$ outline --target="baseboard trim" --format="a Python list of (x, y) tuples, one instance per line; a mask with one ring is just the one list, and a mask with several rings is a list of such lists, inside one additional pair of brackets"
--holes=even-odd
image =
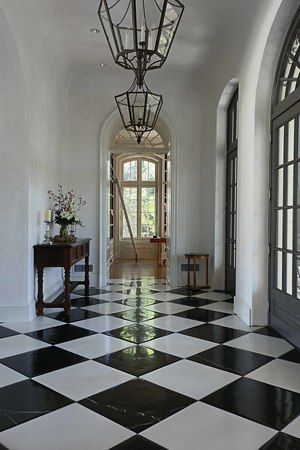
[(252, 318), (252, 311), (247, 304), (240, 299), (235, 296), (234, 299), (234, 312), (247, 326), (251, 326)]
[(36, 314), (35, 306), (35, 302), (33, 302), (29, 305), (24, 306), (20, 305), (0, 305), (0, 322), (30, 322), (35, 318)]

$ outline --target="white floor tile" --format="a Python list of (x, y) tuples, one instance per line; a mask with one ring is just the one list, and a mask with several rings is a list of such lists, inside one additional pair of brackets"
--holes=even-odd
[(10, 368), (2, 364), (0, 364), (0, 388), (27, 379), (28, 378)]
[[(128, 295), (116, 292), (107, 292), (109, 293), (100, 294), (91, 296), (92, 298), (105, 300), (108, 301), (116, 301), (126, 299), (128, 298)], [(122, 288), (121, 286), (121, 288), (120, 291)]]
[(283, 432), (293, 436), (300, 439), (300, 416), (298, 416), (295, 420), (290, 423), (287, 427), (282, 430)]
[(101, 334), (97, 334), (70, 341), (57, 345), (55, 346), (77, 354), (90, 359), (96, 358), (107, 354), (112, 353), (134, 345), (130, 343), (116, 338), (115, 338)]
[(51, 346), (50, 345), (42, 341), (23, 335), (17, 335), (9, 337), (0, 339), (0, 359), (11, 356), (47, 347)]
[(165, 314), (174, 314), (188, 310), (193, 308), (190, 306), (182, 305), (173, 303), (165, 302), (161, 302), (163, 303), (159, 303), (152, 305), (146, 307), (147, 309)]
[(97, 332), (103, 332), (114, 329), (129, 325), (132, 325), (132, 322), (117, 318), (112, 316), (108, 316), (104, 315), (99, 317), (73, 322), (71, 326), (76, 326)]
[(0, 440), (3, 445), (12, 450), (52, 450), (80, 450), (84, 449), (93, 450), (106, 450), (118, 444), (134, 435), (134, 433), (104, 417), (78, 404), (72, 404), (70, 405), (8, 430), (0, 433)]
[(196, 298), (206, 299), (210, 300), (219, 301), (224, 301), (232, 298), (232, 296), (231, 295), (222, 293), (214, 292), (210, 291), (212, 292), (208, 292), (195, 295)]
[(270, 384), (289, 390), (300, 393), (300, 375), (299, 364), (279, 359), (276, 359), (265, 365), (248, 374), (247, 377), (255, 380)]
[[(57, 326), (63, 325), (66, 323), (47, 317), (43, 316), (39, 316), (34, 318), (31, 322), (8, 322), (1, 325), (4, 326), (13, 330), (20, 333), (27, 333), (44, 329), (51, 328)], [(62, 309), (59, 311), (63, 311)]]
[(165, 292), (163, 291), (168, 291), (172, 289), (174, 289), (177, 287), (172, 287), (166, 284), (154, 284), (150, 286), (151, 288), (151, 289), (160, 291)]
[(205, 309), (213, 311), (224, 312), (224, 313), (233, 314), (233, 304), (229, 303), (221, 302), (215, 302), (217, 303), (213, 303), (200, 307), (201, 309)]
[(147, 325), (151, 325), (165, 330), (177, 332), (180, 331), (203, 324), (204, 322), (197, 321), (197, 323), (196, 324), (194, 320), (188, 319), (183, 318), (175, 316), (167, 316), (155, 319), (154, 319), (147, 321)]
[(157, 443), (162, 446), (172, 450), (242, 450), (257, 450), (275, 435), (276, 431), (256, 423), (205, 404), (201, 403), (196, 403), (176, 414), (157, 424), (141, 433), (145, 437)]
[(218, 345), (218, 344), (204, 340), (183, 335), (175, 333), (170, 335), (166, 336), (150, 341), (144, 343), (143, 346), (148, 347), (180, 357), (185, 358), (214, 347)]
[(58, 392), (67, 397), (77, 401), (135, 378), (132, 376), (94, 361), (87, 361), (66, 368), (55, 371), (33, 378), (36, 381)]
[(106, 303), (88, 306), (81, 309), (86, 309), (86, 310), (95, 312), (103, 314), (111, 314), (132, 309), (132, 308), (126, 305), (123, 305), (118, 303), (110, 302), (111, 303)]
[(150, 296), (157, 300), (162, 301), (167, 301), (176, 300), (176, 299), (185, 297), (184, 295), (180, 294), (175, 294), (167, 292), (160, 292), (156, 293), (150, 294), (152, 295)]
[(229, 341), (224, 344), (229, 346), (246, 350), (274, 357), (280, 356), (289, 351), (293, 349), (294, 347), (284, 340), (282, 339), (272, 337), (254, 333), (249, 333), (239, 338)]
[(169, 389), (198, 400), (206, 396), (228, 384), (240, 378), (240, 376), (191, 361), (186, 360), (182, 360), (175, 363), (154, 371), (141, 377), (146, 380)]
[(238, 316), (234, 315), (229, 315), (231, 316), (224, 317), (215, 321), (209, 322), (212, 324), (218, 325), (231, 328), (249, 332), (258, 330), (258, 329), (263, 327), (250, 327), (245, 324)]

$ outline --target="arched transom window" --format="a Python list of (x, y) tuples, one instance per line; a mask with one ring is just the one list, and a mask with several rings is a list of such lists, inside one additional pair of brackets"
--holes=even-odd
[(274, 106), (286, 99), (299, 87), (300, 79), (300, 30), (298, 21), (296, 21), (290, 32), (283, 49), (279, 66), (278, 67), (275, 86)]
[[(122, 192), (134, 237), (139, 239), (144, 238), (148, 238), (156, 235), (159, 228), (158, 218), (159, 218), (158, 204), (159, 172), (159, 158), (144, 157), (133, 156), (135, 157), (127, 157), (121, 160), (120, 171), (121, 184)], [(130, 236), (123, 211), (121, 212), (120, 223), (120, 238), (129, 238)]]

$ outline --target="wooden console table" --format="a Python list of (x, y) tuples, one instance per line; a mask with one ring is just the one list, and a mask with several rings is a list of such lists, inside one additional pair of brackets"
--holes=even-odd
[(89, 261), (90, 243), (91, 239), (86, 238), (84, 239), (79, 239), (74, 243), (53, 243), (52, 245), (44, 244), (39, 244), (34, 246), (34, 262), (37, 270), (38, 290), (37, 303), (36, 305), (37, 315), (43, 315), (43, 307), (58, 307), (58, 305), (44, 302), (43, 284), (44, 272), (44, 267), (60, 267), (64, 268), (65, 276), (65, 300), (62, 307), (67, 311), (69, 311), (71, 307), (71, 301), (70, 297), (71, 289), (70, 271), (72, 266), (84, 258), (85, 260), (85, 280), (77, 284), (84, 284), (85, 288), (85, 295), (89, 295)]

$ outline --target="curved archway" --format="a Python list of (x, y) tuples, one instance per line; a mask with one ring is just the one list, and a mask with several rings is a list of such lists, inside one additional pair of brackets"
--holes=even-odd
[(270, 116), (273, 81), (283, 40), (298, 5), (295, 0), (287, 1), (275, 1), (269, 4), (261, 18), (245, 53), (245, 61), (240, 79), (241, 84), (240, 97), (240, 122), (239, 159), (238, 176), (240, 181), (238, 193), (238, 203), (239, 217), (237, 229), (237, 269), (236, 292), (234, 304), (234, 311), (247, 325), (266, 325), (268, 321), (268, 239), (269, 175), (270, 129)]
[[(108, 185), (108, 176), (107, 165), (109, 152), (112, 150), (114, 140), (119, 131), (124, 128), (118, 111), (114, 111), (107, 119), (102, 128), (100, 135), (100, 168), (99, 172), (100, 208), (101, 213), (99, 223), (99, 252), (100, 256), (99, 285), (103, 286), (107, 284), (109, 278), (107, 256), (107, 227), (108, 209), (107, 205)], [(177, 172), (176, 168), (177, 154), (177, 133), (175, 128), (170, 120), (165, 115), (161, 113), (155, 129), (167, 144), (170, 152), (171, 168), (171, 190), (170, 221), (170, 240), (169, 257), (167, 275), (167, 280), (170, 285), (177, 285), (177, 242), (176, 238), (177, 216), (176, 202), (177, 196)]]
[(238, 86), (239, 78), (232, 78), (227, 84), (224, 89), (219, 100), (217, 110), (216, 143), (216, 160), (215, 205), (215, 231), (214, 254), (214, 272), (213, 288), (224, 290), (225, 276), (225, 215), (226, 193), (225, 189), (226, 181), (226, 162), (227, 140), (227, 110), (231, 100)]

